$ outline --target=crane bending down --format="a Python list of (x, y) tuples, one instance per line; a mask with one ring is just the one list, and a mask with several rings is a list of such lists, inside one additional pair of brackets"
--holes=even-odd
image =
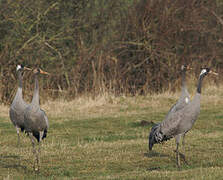
[[(33, 70), (33, 71), (35, 79), (35, 84), (33, 96), (32, 101), (25, 110), (24, 117), (25, 126), (25, 130), (28, 134), (32, 143), (34, 156), (35, 156), (34, 165), (34, 167), (33, 165), (35, 171), (39, 171), (40, 158), (39, 157), (41, 149), (41, 142), (47, 135), (47, 131), (49, 126), (48, 119), (45, 112), (41, 109), (40, 110), (39, 101), (39, 92), (38, 75), (41, 74), (50, 74), (46, 72), (45, 72), (38, 68), (37, 68)], [(39, 147), (38, 152), (35, 148), (35, 137), (39, 145)]]
[(17, 146), (18, 145), (19, 147), (20, 143), (20, 134), (19, 136), (20, 128), (22, 133), (24, 130), (24, 111), (28, 106), (28, 104), (23, 100), (22, 89), (23, 84), (22, 77), (22, 72), (25, 70), (32, 70), (29, 68), (25, 67), (22, 65), (17, 65), (16, 72), (17, 70), (18, 82), (18, 88), (16, 94), (10, 107), (9, 114), (11, 120), (16, 129), (18, 138)]
[[(157, 143), (162, 143), (160, 142), (166, 141), (176, 136), (181, 134), (185, 134), (191, 129), (197, 118), (200, 112), (200, 107), (201, 87), (203, 78), (209, 73), (211, 73), (216, 75), (218, 74), (213, 72), (208, 68), (203, 68), (201, 71), (198, 81), (197, 90), (196, 94), (191, 102), (181, 109), (173, 113), (171, 113), (159, 124), (153, 127), (152, 128), (149, 137), (149, 150), (152, 150), (153, 145)], [(180, 167), (179, 156), (179, 152), (178, 148), (179, 144), (177, 144), (176, 151), (176, 156), (177, 166)]]

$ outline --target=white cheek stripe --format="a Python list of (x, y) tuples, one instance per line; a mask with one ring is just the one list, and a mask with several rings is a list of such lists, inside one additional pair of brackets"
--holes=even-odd
[(20, 68), (21, 70), (21, 65), (17, 65), (16, 71), (17, 69), (17, 72)]
[(205, 69), (203, 69), (200, 74), (201, 75), (207, 72), (207, 70)]
[(186, 104), (187, 103), (189, 102), (189, 98), (187, 96), (185, 99)]

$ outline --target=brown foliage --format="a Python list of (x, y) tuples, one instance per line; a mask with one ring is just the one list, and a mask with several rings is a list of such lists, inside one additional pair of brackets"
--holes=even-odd
[[(223, 64), (221, 59), (223, 54), (222, 47), (222, 21), (221, 16), (222, 12), (221, 3), (214, 1), (190, 0), (185, 1), (181, 0), (136, 0), (131, 3), (127, 0), (122, 2), (116, 1), (95, 0), (91, 1), (86, 0), (78, 1), (36, 1), (20, 0), (21, 4), (13, 2), (1, 2), (0, 35), (0, 57), (1, 65), (0, 94), (2, 102), (10, 102), (16, 89), (16, 77), (15, 68), (17, 63), (22, 63), (30, 67), (39, 66), (53, 75), (48, 78), (41, 78), (41, 86), (47, 96), (54, 98), (59, 96), (72, 97), (85, 93), (91, 93), (95, 95), (106, 92), (111, 92), (115, 94), (143, 94), (162, 91), (168, 89), (170, 84), (175, 84), (179, 78), (179, 71), (181, 64), (188, 64), (193, 65), (196, 73), (201, 66), (209, 66), (221, 71)], [(28, 97), (32, 97), (33, 78), (29, 75), (25, 75), (25, 89)]]

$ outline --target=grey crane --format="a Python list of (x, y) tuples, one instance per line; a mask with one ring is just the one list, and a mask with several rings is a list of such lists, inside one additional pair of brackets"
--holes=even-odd
[[(208, 68), (203, 68), (199, 76), (196, 93), (192, 101), (186, 105), (186, 106), (179, 110), (173, 113), (171, 113), (159, 124), (155, 126), (153, 126), (149, 135), (149, 150), (152, 150), (153, 145), (157, 143), (162, 143), (160, 142), (166, 141), (180, 134), (185, 134), (191, 129), (197, 118), (200, 112), (200, 107), (201, 89), (202, 81), (205, 76), (209, 73), (211, 73), (216, 75), (218, 74), (213, 72)], [(176, 156), (177, 166), (180, 167), (179, 154), (179, 144), (177, 144), (176, 149)]]
[(22, 78), (23, 80), (22, 73), (25, 70), (32, 70), (29, 68), (25, 67), (22, 65), (17, 65), (16, 72), (17, 70), (18, 82), (18, 88), (15, 96), (10, 107), (9, 113), (10, 119), (15, 127), (17, 132), (18, 140), (17, 144), (19, 147), (20, 141), (20, 137), (19, 132), (20, 134), (20, 128), (22, 133), (24, 130), (24, 112), (25, 108), (29, 105), (23, 100), (22, 88), (23, 84)]
[[(47, 131), (49, 126), (48, 119), (45, 112), (40, 108), (39, 101), (39, 90), (38, 75), (41, 74), (47, 74), (49, 75), (50, 74), (38, 68), (36, 68), (33, 70), (35, 81), (35, 85), (34, 90), (33, 97), (31, 102), (25, 110), (24, 115), (25, 130), (29, 137), (31, 141), (33, 147), (33, 151), (35, 158), (34, 162), (34, 166), (33, 166), (35, 171), (39, 171), (40, 158), (39, 157), (41, 149), (41, 142), (47, 135)], [(35, 145), (35, 137), (39, 145), (39, 147), (38, 151), (36, 150)], [(37, 164), (37, 168), (36, 166)]]

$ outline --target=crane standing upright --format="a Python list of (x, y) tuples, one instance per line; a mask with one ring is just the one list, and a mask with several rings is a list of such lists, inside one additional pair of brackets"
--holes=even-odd
[[(47, 135), (47, 131), (49, 127), (48, 119), (45, 112), (40, 108), (39, 101), (39, 90), (38, 75), (41, 74), (47, 74), (49, 75), (50, 74), (38, 68), (35, 68), (33, 71), (35, 80), (35, 84), (33, 96), (32, 101), (25, 110), (24, 117), (25, 126), (25, 130), (28, 134), (32, 143), (34, 155), (35, 155), (34, 168), (35, 171), (39, 171), (40, 158), (39, 157), (41, 149), (41, 142)], [(39, 147), (38, 152), (35, 148), (35, 137), (39, 145)], [(37, 168), (36, 166), (37, 164)]]
[[(213, 72), (208, 68), (203, 68), (200, 73), (198, 81), (196, 94), (191, 102), (181, 109), (173, 113), (171, 113), (160, 123), (152, 128), (149, 137), (149, 150), (152, 150), (153, 145), (157, 143), (162, 143), (160, 142), (166, 141), (176, 136), (181, 134), (185, 134), (191, 129), (197, 118), (200, 112), (200, 105), (201, 91), (202, 81), (205, 76), (210, 73), (215, 75), (218, 74)], [(177, 166), (180, 167), (179, 156), (179, 145), (177, 142), (176, 149), (176, 156)]]
[(22, 89), (23, 85), (23, 81), (22, 72), (25, 70), (32, 70), (29, 68), (25, 67), (22, 65), (17, 65), (16, 72), (17, 70), (18, 78), (18, 88), (15, 96), (10, 107), (9, 113), (10, 119), (15, 127), (17, 132), (18, 139), (17, 144), (19, 147), (20, 143), (20, 134), (19, 136), (20, 128), (23, 133), (24, 129), (24, 111), (28, 106), (28, 105), (23, 99)]

